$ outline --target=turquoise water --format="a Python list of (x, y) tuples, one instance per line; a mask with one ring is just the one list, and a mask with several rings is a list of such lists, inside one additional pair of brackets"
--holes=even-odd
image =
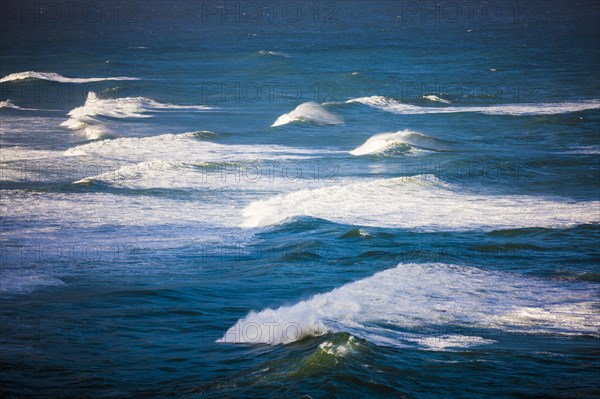
[(6, 2), (2, 3), (0, 83), (1, 152), (0, 391), (3, 397), (247, 397), (534, 398), (599, 397), (600, 167), (600, 84), (598, 3), (553, 1), (521, 2), (304, 1), (267, 3), (226, 1), (124, 2)]

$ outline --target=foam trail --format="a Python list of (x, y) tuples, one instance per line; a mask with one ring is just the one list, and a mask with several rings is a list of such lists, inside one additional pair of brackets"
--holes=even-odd
[(107, 117), (119, 119), (134, 118), (149, 118), (153, 116), (149, 112), (156, 112), (172, 110), (209, 110), (213, 108), (200, 105), (190, 105), (190, 106), (160, 103), (152, 99), (141, 97), (130, 97), (111, 99), (101, 99), (93, 92), (89, 92), (87, 96), (85, 104), (72, 110), (68, 113), (69, 119), (60, 124), (62, 126), (74, 130), (83, 130), (84, 134), (90, 139), (95, 139), (110, 135), (115, 135), (113, 131), (103, 124), (97, 117)]
[(326, 110), (322, 105), (314, 102), (308, 102), (301, 104), (289, 113), (284, 114), (277, 118), (277, 120), (270, 127), (274, 127), (287, 124), (298, 121), (311, 124), (322, 125), (338, 125), (344, 123), (343, 119)]
[(347, 103), (359, 103), (389, 112), (402, 115), (417, 114), (454, 113), (470, 112), (481, 113), (489, 115), (508, 115), (512, 116), (533, 115), (549, 115), (569, 113), (596, 109), (600, 109), (600, 100), (595, 99), (576, 102), (548, 103), (524, 104), (515, 104), (480, 106), (460, 106), (438, 107), (424, 107), (403, 103), (399, 101), (388, 97), (378, 96), (371, 96), (352, 99), (347, 101)]
[(423, 149), (437, 151), (444, 151), (448, 149), (438, 140), (420, 133), (408, 130), (391, 133), (384, 133), (373, 135), (363, 144), (350, 152), (351, 155), (359, 156), (364, 155), (377, 154), (382, 153), (392, 148), (404, 145), (419, 149)]
[(280, 223), (289, 218), (304, 216), (326, 219), (334, 222), (355, 225), (415, 229), (422, 231), (444, 231), (489, 230), (532, 227), (563, 228), (581, 224), (600, 222), (600, 216), (597, 211), (600, 201), (573, 202), (562, 199), (553, 200), (535, 196), (513, 195), (485, 195), (460, 191), (460, 187), (441, 182), (431, 175), (372, 180), (353, 184), (331, 186), (314, 190), (301, 190), (252, 203), (243, 210), (243, 227), (260, 227)]
[(447, 326), (486, 329), (497, 329), (528, 334), (583, 335), (599, 336), (600, 316), (593, 308), (599, 304), (593, 287), (571, 282), (559, 282), (446, 264), (401, 264), (396, 267), (289, 306), (252, 312), (235, 323), (217, 342), (283, 344), (330, 332), (347, 332), (381, 345), (406, 346), (411, 345), (426, 349), (443, 350), (450, 347), (466, 347), (494, 342), (477, 336), (449, 335), (436, 335), (436, 331), (447, 331)]
[(141, 80), (139, 78), (131, 77), (116, 77), (94, 78), (69, 78), (53, 72), (45, 72), (25, 71), (27, 72), (22, 72), (10, 74), (0, 79), (0, 83), (11, 82), (22, 80), (31, 79), (44, 80), (65, 83), (87, 83), (105, 81), (107, 81)]

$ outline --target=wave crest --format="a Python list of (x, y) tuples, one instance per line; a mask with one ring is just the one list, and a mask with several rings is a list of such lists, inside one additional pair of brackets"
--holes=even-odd
[(447, 104), (448, 104), (452, 103), (448, 100), (442, 98), (435, 95), (423, 95), (422, 98), (433, 102), (439, 102)]
[[(331, 332), (346, 332), (377, 344), (399, 346), (416, 346), (427, 349), (442, 350), (451, 347), (465, 347), (495, 342), (475, 336), (448, 335), (447, 326), (460, 326), (468, 328), (493, 329), (530, 334), (583, 335), (599, 336), (600, 316), (594, 311), (593, 288), (583, 284), (552, 281), (447, 264), (401, 264), (393, 268), (292, 305), (250, 313), (235, 323), (217, 342), (283, 344)], [(445, 331), (441, 336), (434, 331)]]
[(367, 141), (360, 146), (350, 152), (351, 155), (360, 156), (365, 155), (378, 154), (400, 145), (407, 145), (413, 148), (420, 149), (438, 151), (443, 151), (448, 150), (441, 141), (420, 133), (408, 130), (391, 133), (382, 133), (371, 136)]

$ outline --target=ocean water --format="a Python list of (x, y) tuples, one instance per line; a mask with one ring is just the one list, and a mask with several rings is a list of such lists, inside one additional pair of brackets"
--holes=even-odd
[(600, 50), (599, 3), (591, 1), (264, 1), (210, 1), (2, 2), (0, 64), (0, 393), (5, 397), (388, 398), (600, 398)]

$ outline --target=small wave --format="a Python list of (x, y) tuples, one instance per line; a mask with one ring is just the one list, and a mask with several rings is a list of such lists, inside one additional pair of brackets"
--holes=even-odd
[(240, 226), (250, 228), (278, 224), (290, 218), (306, 216), (357, 226), (366, 226), (415, 229), (425, 231), (492, 230), (531, 227), (563, 228), (581, 224), (600, 222), (600, 216), (597, 211), (600, 201), (578, 202), (546, 199), (542, 197), (519, 195), (485, 195), (459, 191), (460, 187), (445, 183), (430, 175), (373, 180), (351, 184), (337, 185), (311, 190), (301, 190), (252, 203), (243, 210), (244, 221)]
[(61, 110), (53, 109), (47, 109), (29, 108), (18, 106), (15, 104), (9, 99), (5, 100), (7, 101), (0, 101), (0, 109), (4, 109), (8, 110), (11, 109), (21, 111), (43, 111), (58, 112), (62, 112)]
[[(600, 316), (594, 309), (594, 288), (581, 283), (559, 282), (446, 264), (401, 264), (393, 268), (289, 306), (252, 312), (235, 323), (217, 342), (283, 344), (300, 340), (308, 336), (316, 336), (332, 332), (346, 332), (379, 345), (412, 346), (428, 350), (443, 350), (450, 348), (489, 344), (495, 341), (481, 337), (448, 333), (448, 326), (485, 330), (492, 329), (526, 334), (581, 335), (599, 336)], [(322, 349), (342, 356), (347, 348), (336, 349), (333, 345), (324, 344)]]
[(576, 102), (546, 103), (526, 104), (515, 104), (480, 106), (460, 106), (438, 107), (423, 107), (404, 103), (389, 97), (376, 96), (351, 99), (346, 103), (359, 103), (385, 111), (401, 115), (416, 114), (455, 113), (470, 112), (481, 113), (489, 115), (508, 115), (512, 116), (535, 115), (549, 115), (569, 113), (596, 109), (600, 109), (600, 100), (595, 99)]
[(153, 116), (149, 112), (156, 112), (166, 110), (196, 110), (200, 111), (213, 109), (210, 107), (199, 105), (191, 105), (189, 106), (161, 103), (149, 98), (141, 97), (130, 97), (111, 99), (101, 99), (93, 92), (89, 92), (87, 96), (85, 104), (72, 110), (68, 113), (69, 119), (60, 124), (62, 126), (72, 130), (82, 130), (88, 139), (96, 139), (109, 136), (117, 136), (114, 132), (99, 120), (97, 117), (108, 117), (117, 119), (136, 118), (149, 118)]
[(286, 53), (277, 51), (273, 51), (261, 50), (257, 53), (260, 55), (265, 56), (278, 56), (286, 58), (290, 58), (290, 55)]
[(53, 72), (45, 72), (25, 71), (27, 72), (22, 72), (10, 74), (0, 79), (0, 83), (10, 82), (29, 79), (45, 80), (66, 83), (87, 83), (105, 81), (141, 80), (139, 78), (131, 77), (116, 77), (94, 78), (69, 78)]
[(373, 135), (363, 144), (350, 152), (351, 155), (359, 156), (364, 155), (377, 154), (401, 145), (406, 145), (414, 148), (437, 151), (443, 151), (447, 150), (443, 143), (431, 137), (409, 130), (406, 130), (393, 133), (384, 133)]
[(427, 100), (435, 102), (439, 102), (447, 104), (448, 104), (452, 103), (450, 101), (439, 97), (435, 95), (423, 95), (422, 98)]
[(291, 112), (281, 115), (270, 127), (274, 127), (287, 124), (294, 122), (301, 122), (318, 125), (337, 125), (345, 123), (342, 118), (335, 115), (328, 111), (320, 104), (313, 102), (306, 102), (298, 106)]
[(7, 100), (5, 101), (0, 101), (0, 109), (5, 109), (24, 110), (30, 110), (35, 111), (39, 109), (25, 108), (15, 105), (11, 100)]
[(363, 229), (355, 228), (351, 230), (342, 235), (341, 238), (371, 238), (375, 237)]
[(46, 275), (11, 275), (5, 274), (0, 279), (0, 292), (15, 294), (29, 293), (39, 288), (49, 286), (64, 285), (63, 281), (55, 277)]

